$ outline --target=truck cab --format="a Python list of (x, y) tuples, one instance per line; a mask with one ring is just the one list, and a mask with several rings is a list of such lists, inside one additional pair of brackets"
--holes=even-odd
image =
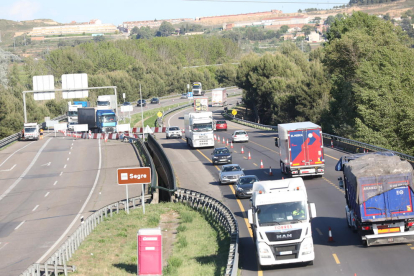
[(214, 147), (213, 124), (213, 119), (212, 112), (192, 112), (184, 115), (184, 120), (185, 134), (186, 140), (188, 145), (193, 148), (208, 147)]
[(111, 110), (97, 110), (96, 113), (96, 123), (97, 127), (99, 130), (99, 132), (106, 133), (111, 133), (116, 132), (116, 128), (117, 122), (116, 114)]
[(250, 210), (248, 210), (248, 219), (252, 229), (254, 241), (256, 246), (258, 261), (260, 266), (267, 266), (291, 263), (307, 263), (312, 264), (315, 257), (311, 229), (311, 219), (316, 217), (316, 211), (314, 203), (308, 203), (306, 188), (302, 178), (293, 178), (289, 179), (254, 182), (251, 201), (252, 205)]
[(24, 126), (20, 139), (23, 140), (39, 140), (39, 127), (37, 123), (25, 123)]

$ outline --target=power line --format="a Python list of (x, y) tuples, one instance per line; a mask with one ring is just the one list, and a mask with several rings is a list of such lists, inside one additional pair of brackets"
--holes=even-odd
[(204, 2), (232, 2), (239, 3), (237, 2), (248, 3), (268, 3), (287, 4), (316, 4), (320, 5), (324, 4), (328, 5), (337, 4), (349, 4), (349, 2), (306, 2), (300, 1), (296, 2), (290, 1), (264, 1), (244, 0), (182, 0), (185, 1)]

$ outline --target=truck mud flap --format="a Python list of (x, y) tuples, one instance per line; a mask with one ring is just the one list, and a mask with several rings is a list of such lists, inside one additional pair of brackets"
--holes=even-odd
[(407, 243), (414, 242), (414, 231), (409, 231), (411, 232), (400, 233), (396, 235), (396, 234), (384, 236), (385, 235), (370, 235), (366, 236), (366, 241), (367, 246), (380, 245), (390, 244)]

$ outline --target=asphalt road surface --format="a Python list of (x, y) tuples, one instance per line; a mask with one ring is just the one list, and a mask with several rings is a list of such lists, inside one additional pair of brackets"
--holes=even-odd
[[(312, 220), (312, 230), (316, 257), (313, 267), (299, 264), (276, 266), (259, 270), (256, 259), (256, 252), (247, 218), (247, 210), (251, 207), (248, 199), (235, 199), (233, 185), (220, 185), (218, 181), (218, 174), (220, 167), (212, 165), (211, 160), (212, 149), (189, 149), (184, 139), (165, 139), (165, 134), (157, 134), (158, 141), (162, 144), (173, 165), (181, 187), (192, 189), (208, 194), (222, 201), (230, 208), (237, 218), (240, 230), (239, 265), (242, 271), (241, 275), (362, 275), (413, 275), (410, 263), (414, 258), (414, 247), (410, 244), (363, 247), (357, 234), (348, 229), (345, 218), (345, 203), (344, 192), (338, 188), (337, 178), (342, 175), (334, 170), (334, 166), (343, 153), (332, 148), (325, 148), (325, 175), (321, 178), (305, 178), (309, 201), (315, 203), (318, 217)], [(245, 170), (245, 174), (255, 174), (262, 180), (282, 179), (279, 163), (280, 159), (278, 151), (274, 144), (274, 133), (251, 128), (230, 122), (228, 122), (228, 131), (216, 131), (215, 134), (220, 137), (220, 141), (216, 141), (216, 147), (223, 146), (222, 141), (223, 137), (230, 140), (233, 130), (244, 129), (248, 132), (250, 140), (246, 143), (235, 143), (233, 150), (233, 163), (239, 163)], [(172, 114), (166, 121), (168, 125), (183, 127), (183, 116), (189, 109)], [(223, 119), (220, 112), (223, 108), (210, 108), (214, 113), (215, 119)], [(328, 230), (331, 226), (334, 242), (328, 242)], [(272, 167), (273, 176), (269, 176), (269, 167)], [(241, 98), (231, 98), (232, 103)], [(260, 169), (261, 160), (264, 165), (264, 169)], [(244, 154), (240, 153), (243, 146)], [(251, 156), (249, 161), (248, 157), (249, 151)]]

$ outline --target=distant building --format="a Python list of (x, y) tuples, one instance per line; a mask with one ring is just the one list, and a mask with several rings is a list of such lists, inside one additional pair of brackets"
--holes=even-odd
[(36, 27), (28, 34), (31, 36), (45, 36), (60, 35), (79, 34), (108, 33), (113, 33), (117, 31), (116, 25), (110, 24), (100, 24), (101, 20), (91, 20), (91, 22), (85, 24), (71, 25), (52, 26), (48, 27)]
[(286, 42), (287, 39), (288, 40), (293, 40), (294, 39), (294, 35), (291, 33), (287, 33), (282, 36)]
[(194, 22), (194, 19), (188, 18), (181, 18), (179, 19), (173, 19), (157, 20), (137, 21), (129, 21), (125, 22), (120, 26), (123, 28), (128, 30), (129, 31), (133, 29), (135, 27), (140, 28), (142, 27), (159, 28), (164, 21), (168, 22), (172, 24), (177, 24), (185, 22)]
[(295, 38), (301, 37), (305, 37), (305, 36), (304, 32), (297, 32)]
[(311, 32), (308, 36), (308, 41), (311, 42), (318, 42), (322, 41), (321, 38), (320, 34), (316, 32)]

